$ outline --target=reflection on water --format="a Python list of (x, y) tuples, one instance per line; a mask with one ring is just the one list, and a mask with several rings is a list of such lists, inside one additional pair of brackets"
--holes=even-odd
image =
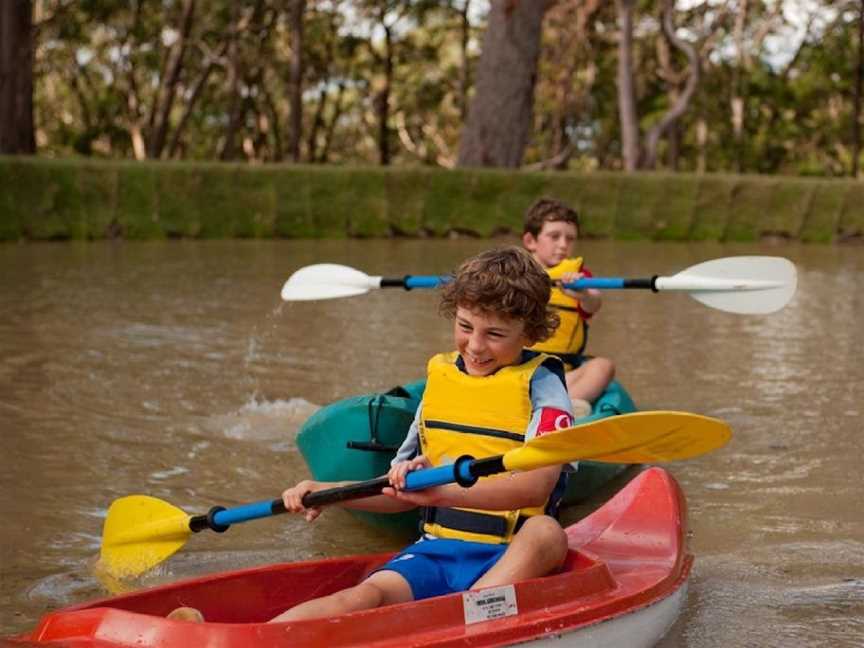
[[(3, 424), (2, 491), (0, 635), (26, 630), (47, 610), (105, 594), (109, 587), (92, 573), (106, 508), (114, 498), (135, 493), (149, 493), (196, 515), (218, 503), (227, 506), (274, 497), (307, 473), (293, 441), (299, 427), (320, 405), (346, 396), (387, 389), (421, 377), (427, 357), (450, 346), (449, 326), (437, 317), (434, 291), (381, 290), (350, 299), (284, 304), (277, 297), (283, 281), (301, 266), (329, 260), (385, 276), (445, 273), (489, 243), (482, 240), (442, 241), (234, 241), (5, 245), (0, 248), (0, 408)], [(591, 269), (600, 276), (671, 274), (703, 260), (738, 254), (779, 254), (791, 258), (799, 268), (799, 292), (788, 308), (770, 316), (740, 316), (713, 310), (682, 295), (610, 292), (590, 333), (591, 351), (616, 359), (618, 375), (642, 408), (682, 409), (722, 417), (730, 422), (736, 435), (723, 451), (671, 467), (688, 496), (695, 566), (685, 611), (662, 646), (859, 646), (864, 616), (864, 518), (860, 515), (861, 400), (864, 377), (858, 322), (864, 315), (861, 284), (864, 258), (860, 248), (589, 242), (580, 245)], [(199, 574), (257, 564), (397, 548), (402, 539), (384, 536), (336, 509), (311, 525), (291, 515), (237, 525), (225, 534), (198, 534), (174, 557), (131, 586), (149, 586)]]

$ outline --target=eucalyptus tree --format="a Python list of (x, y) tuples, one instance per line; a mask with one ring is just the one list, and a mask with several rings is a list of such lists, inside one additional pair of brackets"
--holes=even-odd
[(309, 37), (305, 39), (306, 81), (310, 96), (306, 101), (308, 106), (305, 130), (306, 161), (313, 163), (328, 163), (337, 127), (346, 109), (350, 107), (356, 86), (356, 53), (361, 44), (361, 39), (345, 32), (345, 18), (344, 3), (336, 1), (328, 3), (317, 2), (310, 6), (305, 18), (304, 29)]
[(637, 0), (616, 0), (620, 33), (618, 55), (618, 92), (624, 166), (625, 171), (634, 171), (638, 169), (654, 169), (657, 161), (657, 148), (660, 137), (667, 133), (687, 111), (700, 79), (700, 61), (694, 47), (677, 35), (673, 17), (675, 9), (673, 0), (662, 0), (660, 22), (664, 36), (672, 46), (685, 53), (688, 63), (688, 70), (683, 89), (661, 117), (644, 135), (644, 141), (640, 141), (641, 137), (634, 79), (633, 42), (633, 25)]
[(520, 167), (529, 139), (533, 115), (534, 93), (540, 49), (543, 19), (547, 11), (557, 0), (491, 0), (489, 16), (477, 69), (475, 94), (470, 105), (459, 148), (458, 166)]
[(13, 154), (35, 153), (35, 137), (33, 117), (33, 11), (31, 0), (7, 0), (0, 3), (0, 153)]
[(303, 57), (304, 41), (304, 14), (306, 7), (306, 0), (288, 0), (288, 8), (290, 31), (290, 60), (288, 77), (290, 108), (290, 134), (288, 144), (289, 153), (293, 161), (298, 162), (302, 159), (300, 147), (302, 135), (303, 110), (302, 103), (304, 58)]
[(857, 16), (857, 63), (855, 72), (854, 83), (852, 117), (852, 146), (850, 172), (851, 177), (858, 177), (862, 145), (861, 130), (862, 102), (864, 102), (864, 68), (864, 0), (859, 0)]

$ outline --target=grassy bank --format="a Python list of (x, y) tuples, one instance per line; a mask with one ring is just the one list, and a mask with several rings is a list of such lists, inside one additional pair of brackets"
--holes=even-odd
[(805, 179), (773, 176), (596, 173), (592, 174), (532, 173), (490, 170), (445, 170), (410, 168), (356, 168), (304, 166), (256, 166), (227, 164), (147, 163), (0, 157), (0, 240), (95, 239), (113, 237), (136, 239), (187, 237), (195, 238), (266, 237), (316, 238), (471, 235), (485, 237), (504, 232), (521, 232), (521, 214), (533, 200), (544, 194), (567, 201), (581, 212), (587, 236), (627, 239), (753, 241), (769, 235), (815, 243), (864, 239), (864, 183), (848, 180)]

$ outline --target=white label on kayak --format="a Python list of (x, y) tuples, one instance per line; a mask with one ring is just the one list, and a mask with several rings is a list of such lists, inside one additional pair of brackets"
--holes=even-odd
[(477, 591), (463, 592), (463, 602), (465, 623), (470, 624), (508, 616), (516, 615), (518, 612), (515, 589), (513, 585), (490, 588)]

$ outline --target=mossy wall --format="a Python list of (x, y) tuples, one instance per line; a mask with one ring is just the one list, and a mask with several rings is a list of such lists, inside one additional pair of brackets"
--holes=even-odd
[(864, 239), (864, 183), (850, 180), (805, 179), (789, 177), (642, 173), (629, 175), (616, 173), (534, 173), (476, 169), (372, 168), (232, 164), (148, 163), (0, 157), (0, 240), (37, 239), (282, 237), (315, 238), (470, 235), (484, 237), (506, 232), (520, 232), (522, 212), (538, 196), (548, 195), (568, 202), (582, 214), (584, 236), (625, 239), (753, 241), (769, 235), (815, 243)]

